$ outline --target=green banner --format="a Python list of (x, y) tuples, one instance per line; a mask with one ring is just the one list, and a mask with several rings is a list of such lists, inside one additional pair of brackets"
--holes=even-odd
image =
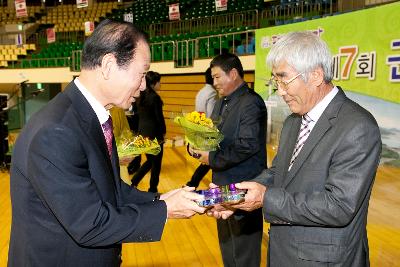
[(271, 71), (266, 65), (266, 57), (272, 44), (278, 40), (281, 35), (291, 31), (310, 30), (328, 43), (334, 59), (334, 84), (340, 86), (344, 89), (394, 102), (400, 104), (400, 1), (391, 4), (323, 18), (256, 30), (257, 45), (256, 50), (255, 89), (266, 99), (267, 95), (266, 81), (271, 77)]

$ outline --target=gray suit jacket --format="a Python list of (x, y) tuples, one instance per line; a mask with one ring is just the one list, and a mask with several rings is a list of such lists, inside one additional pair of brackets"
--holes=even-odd
[(340, 87), (338, 93), (320, 117), (290, 171), (288, 171), (289, 162), (294, 148), (301, 122), (301, 116), (291, 114), (284, 123), (277, 154), (270, 169), (266, 170), (254, 180), (269, 186), (264, 198), (264, 206), (263, 210), (265, 219), (271, 223), (269, 246), (269, 266), (329, 266), (359, 266), (369, 266), (367, 233), (366, 229), (368, 204), (375, 175), (379, 163), (381, 148), (381, 141), (379, 128), (373, 116), (360, 106), (346, 97)]

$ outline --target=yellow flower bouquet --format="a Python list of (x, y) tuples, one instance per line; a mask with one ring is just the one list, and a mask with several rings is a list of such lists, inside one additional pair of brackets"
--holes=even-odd
[(157, 155), (161, 150), (160, 144), (158, 143), (157, 139), (151, 140), (147, 137), (144, 137), (140, 135), (135, 135), (130, 131), (124, 131), (120, 136), (116, 138), (117, 150), (121, 165), (123, 163), (129, 162), (135, 157), (143, 153), (148, 154)]
[(201, 150), (210, 151), (215, 150), (223, 139), (223, 134), (218, 130), (216, 126), (211, 119), (206, 117), (204, 113), (195, 111), (188, 113), (183, 116), (179, 116), (175, 117), (174, 122), (180, 125), (184, 129), (185, 135), (185, 140), (191, 145), (195, 148)]

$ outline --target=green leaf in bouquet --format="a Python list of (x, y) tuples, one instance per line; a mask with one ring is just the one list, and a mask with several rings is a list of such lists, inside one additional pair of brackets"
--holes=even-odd
[(215, 150), (223, 139), (223, 134), (215, 127), (210, 128), (206, 126), (197, 124), (187, 120), (186, 117), (178, 116), (174, 118), (174, 122), (180, 125), (184, 129), (185, 135), (185, 140), (197, 149), (208, 151)]

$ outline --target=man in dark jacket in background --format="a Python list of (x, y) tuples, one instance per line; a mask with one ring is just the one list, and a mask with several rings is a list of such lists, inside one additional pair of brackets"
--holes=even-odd
[[(242, 64), (237, 56), (227, 53), (214, 58), (210, 64), (214, 85), (221, 97), (216, 103), (211, 118), (216, 121), (220, 121), (218, 128), (225, 137), (216, 151), (193, 151), (201, 155), (199, 161), (210, 166), (213, 172), (212, 179), (214, 184), (223, 185), (254, 179), (266, 166), (266, 118), (267, 112), (263, 99), (249, 87), (243, 79), (244, 75)], [(226, 220), (218, 219), (217, 223), (219, 240), (224, 266), (260, 266), (263, 220), (261, 208), (250, 212), (238, 211)]]

